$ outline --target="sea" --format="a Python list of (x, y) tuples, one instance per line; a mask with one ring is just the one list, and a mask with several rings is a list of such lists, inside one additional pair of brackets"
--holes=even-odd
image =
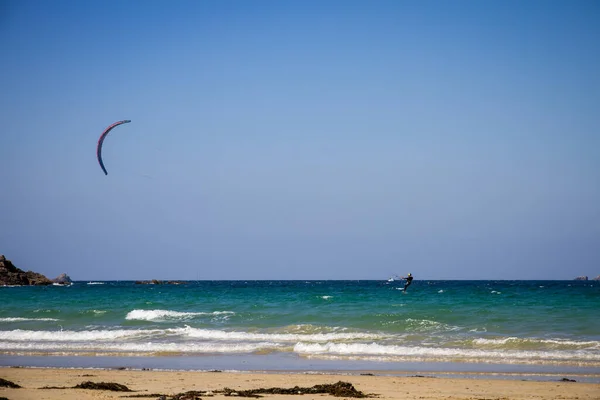
[(402, 290), (404, 281), (385, 280), (333, 281), (329, 280), (187, 281), (168, 284), (142, 284), (131, 281), (76, 281), (72, 285), (0, 287), (0, 367), (119, 368), (224, 371), (261, 371), (317, 373), (334, 371), (352, 373), (452, 375), (468, 374), (504, 377), (569, 378), (600, 383), (600, 281), (469, 281), (415, 280), (406, 292)]

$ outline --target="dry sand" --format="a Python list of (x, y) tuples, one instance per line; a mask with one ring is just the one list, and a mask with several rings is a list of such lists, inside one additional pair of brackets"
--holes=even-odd
[[(356, 389), (379, 399), (470, 399), (474, 400), (511, 399), (575, 399), (579, 400), (600, 399), (600, 384), (593, 383), (550, 381), (532, 381), (497, 379), (476, 379), (441, 377), (409, 377), (330, 374), (326, 375), (282, 373), (207, 372), (79, 369), (13, 368), (1, 367), (0, 378), (16, 383), (23, 388), (0, 387), (0, 398), (4, 397), (10, 400), (32, 400), (59, 399), (63, 400), (120, 399), (158, 399), (160, 393), (169, 396), (190, 391), (215, 391), (227, 388), (238, 390), (278, 387), (284, 388), (301, 387), (311, 387), (318, 384), (333, 384), (339, 381), (351, 383)], [(120, 383), (135, 392), (114, 392), (103, 390), (75, 389), (71, 387), (87, 381)], [(337, 399), (330, 394), (281, 395), (265, 394), (263, 398), (271, 400), (290, 400)], [(210, 397), (215, 400), (231, 399), (223, 394), (199, 396), (205, 400)], [(149, 394), (158, 394), (151, 397), (136, 397)], [(50, 389), (43, 387), (58, 387)]]

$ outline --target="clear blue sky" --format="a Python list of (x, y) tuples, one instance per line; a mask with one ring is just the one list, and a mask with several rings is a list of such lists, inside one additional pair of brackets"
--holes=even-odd
[[(75, 280), (176, 279), (383, 279), (412, 272), (416, 279), (561, 279), (600, 274), (600, 3), (596, 1), (366, 1), (56, 1), (0, 0), (0, 251), (22, 269), (38, 271), (52, 278), (65, 271)], [(95, 158), (96, 141), (106, 126), (123, 118), (133, 123), (116, 128), (104, 143), (105, 177)]]

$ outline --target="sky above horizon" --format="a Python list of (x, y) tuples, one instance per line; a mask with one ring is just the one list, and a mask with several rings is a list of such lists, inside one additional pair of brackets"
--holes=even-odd
[[(37, 271), (51, 278), (65, 272), (74, 280), (192, 279), (382, 279), (411, 272), (417, 279), (571, 279), (579, 275), (600, 276), (600, 2), (594, 1), (380, 1), (239, 1), (62, 1), (0, 0), (0, 47), (3, 55), (0, 70), (0, 251), (20, 269)], [(104, 142), (103, 157), (108, 176), (99, 167), (95, 152), (99, 134), (109, 125), (124, 118), (133, 122), (114, 129)]]

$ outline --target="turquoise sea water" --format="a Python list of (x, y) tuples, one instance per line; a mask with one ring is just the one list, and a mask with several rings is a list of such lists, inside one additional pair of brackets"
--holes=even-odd
[(32, 356), (67, 356), (75, 366), (78, 358), (87, 360), (107, 356), (134, 357), (152, 356), (156, 360), (229, 359), (233, 356), (250, 356), (267, 360), (310, 360), (314, 362), (334, 361), (349, 368), (366, 362), (391, 369), (412, 363), (464, 363), (470, 365), (517, 365), (541, 369), (600, 368), (600, 281), (414, 281), (406, 293), (401, 292), (402, 282), (371, 281), (192, 281), (177, 285), (143, 285), (128, 281), (76, 282), (70, 286), (30, 287), (0, 287), (0, 361), (21, 357), (22, 366)]

